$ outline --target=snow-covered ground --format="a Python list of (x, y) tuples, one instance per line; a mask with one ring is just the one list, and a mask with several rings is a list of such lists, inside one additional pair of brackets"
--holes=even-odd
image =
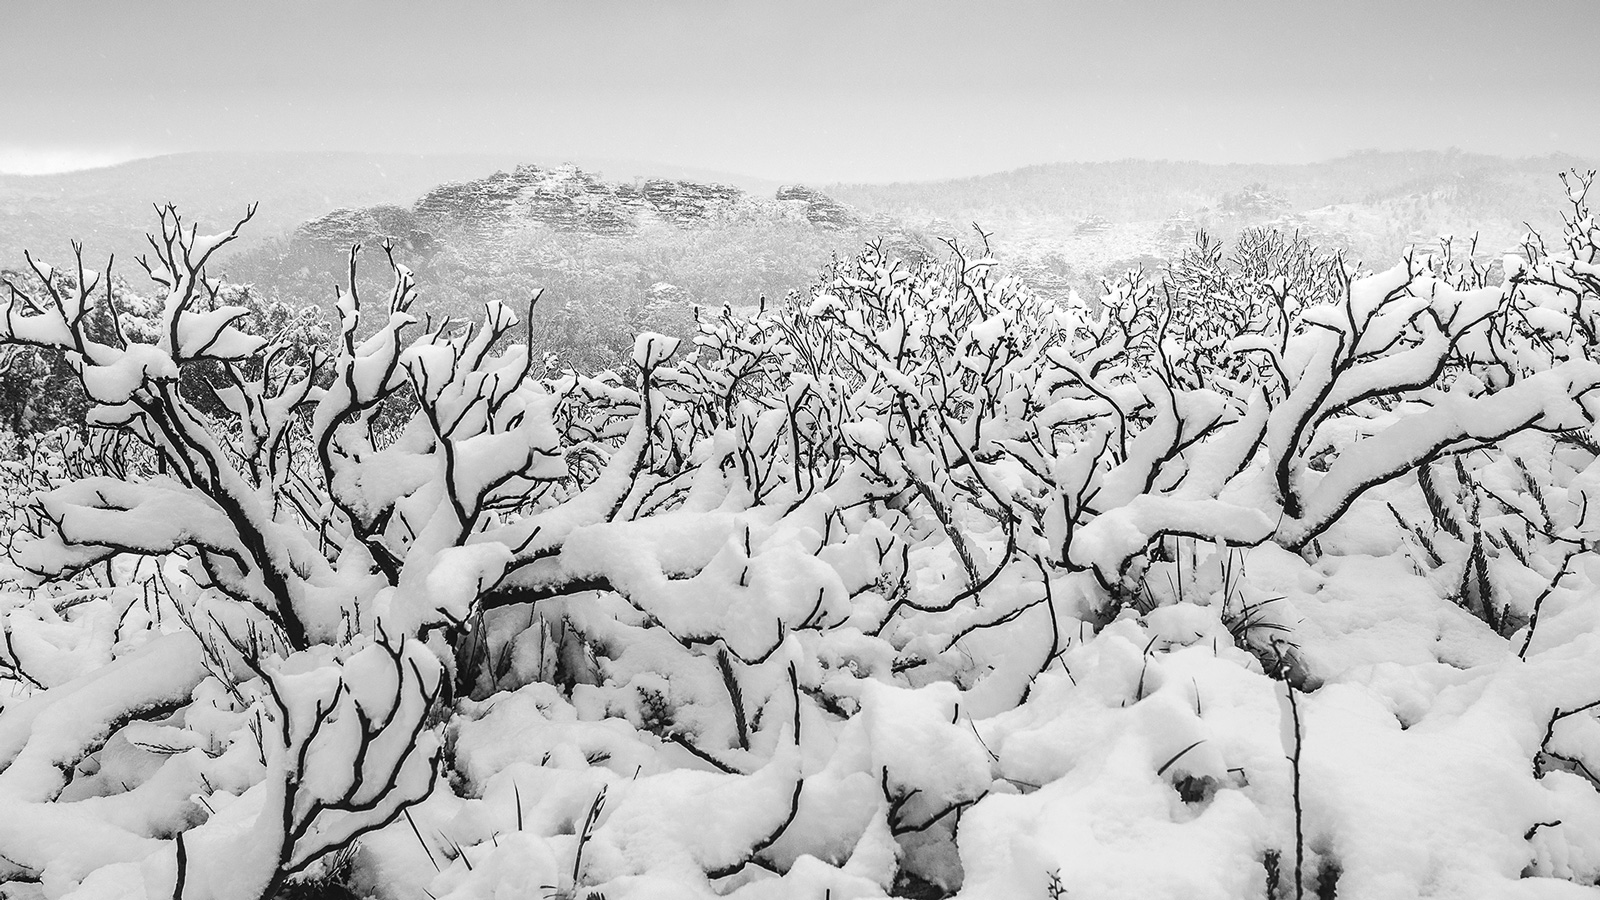
[[(0, 572), (0, 882), (7, 897), (73, 898), (649, 898), (1488, 898), (1592, 896), (1600, 874), (1600, 449), (1596, 228), (1578, 191), (1564, 249), (1501, 259), (1493, 283), (1479, 262), (1435, 256), (1367, 276), (1296, 241), (1256, 240), (1234, 258), (1193, 256), (1163, 282), (1124, 278), (1094, 302), (1033, 295), (977, 249), (913, 270), (873, 250), (833, 266), (801, 302), (703, 313), (695, 341), (641, 334), (628, 372), (534, 374), (515, 313), (493, 303), (475, 328), (415, 320), (411, 274), (396, 262), (388, 298), (340, 293), (341, 338), (317, 351), (250, 335), (243, 310), (215, 303), (203, 259), (233, 237), (194, 238), (169, 209), (161, 221), (174, 246), (155, 269), (166, 302), (138, 318), (50, 270), (6, 307), (3, 336), (68, 353), (97, 404), (90, 419), (126, 437), (61, 433), (13, 446), (3, 472), (9, 558)], [(217, 377), (205, 410), (184, 371)]]

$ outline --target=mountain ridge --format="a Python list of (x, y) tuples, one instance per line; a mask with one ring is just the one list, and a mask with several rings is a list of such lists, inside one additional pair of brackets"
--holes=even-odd
[(1307, 194), (1312, 206), (1365, 199), (1352, 191), (1380, 187), (1394, 190), (1428, 178), (1487, 171), (1552, 173), (1594, 167), (1597, 161), (1569, 154), (1513, 158), (1455, 151), (1370, 151), (1357, 152), (1312, 163), (1211, 163), (1195, 161), (1133, 158), (1107, 161), (1041, 163), (997, 172), (956, 178), (894, 182), (837, 182), (821, 185), (822, 190), (867, 210), (889, 212), (895, 203), (904, 208), (935, 190), (956, 201), (972, 204), (973, 198), (982, 198), (992, 205), (997, 198), (1012, 200), (1025, 196), (1033, 207), (1087, 195), (1088, 191), (1075, 194), (1068, 189), (1112, 181), (1118, 190), (1143, 176), (1147, 186), (1154, 174), (1178, 175), (1192, 189), (1219, 186), (1242, 186), (1257, 182), (1284, 182)]
[[(447, 182), (430, 189), (408, 207), (390, 204), (359, 208), (339, 208), (300, 224), (291, 235), (290, 241), (341, 252), (353, 244), (388, 238), (422, 253), (432, 248), (441, 235), (449, 234), (453, 243), (494, 241), (517, 229), (549, 227), (560, 231), (618, 236), (652, 226), (703, 227), (733, 221), (786, 220), (834, 230), (854, 228), (866, 224), (866, 218), (817, 190), (800, 185), (782, 185), (767, 198), (728, 184), (663, 178), (639, 179), (631, 183), (605, 180), (601, 175), (572, 164), (552, 167), (526, 164), (477, 179)], [(873, 223), (891, 229), (891, 221)]]
[[(24, 249), (52, 259), (65, 253), (69, 241), (79, 240), (95, 257), (114, 252), (124, 259), (145, 249), (144, 234), (154, 226), (153, 204), (175, 203), (188, 219), (209, 228), (224, 227), (239, 217), (250, 203), (260, 203), (256, 219), (240, 240), (245, 245), (286, 234), (302, 223), (335, 209), (409, 203), (443, 183), (478, 178), (531, 161), (527, 154), (381, 154), (337, 151), (271, 152), (228, 151), (170, 154), (71, 172), (27, 175), (0, 174), (0, 264), (19, 263)], [(579, 164), (615, 166), (613, 170), (653, 177), (717, 177), (759, 189), (777, 188), (777, 183), (738, 175), (640, 161), (596, 160)]]

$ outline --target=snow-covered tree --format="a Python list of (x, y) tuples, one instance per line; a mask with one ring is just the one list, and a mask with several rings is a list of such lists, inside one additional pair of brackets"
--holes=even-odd
[[(1576, 190), (1574, 222), (1558, 252), (1533, 244), (1498, 286), (1446, 262), (1414, 260), (1370, 276), (1294, 241), (1252, 238), (1231, 261), (1203, 246), (1162, 278), (1121, 278), (1096, 305), (1034, 296), (983, 252), (908, 267), (875, 246), (830, 267), (809, 294), (747, 312), (703, 310), (693, 342), (645, 332), (622, 371), (542, 373), (515, 312), (491, 301), (478, 324), (419, 317), (414, 279), (386, 246), (392, 287), (376, 304), (357, 287), (355, 250), (331, 349), (257, 336), (206, 265), (240, 230), (204, 238), (167, 208), (147, 269), (163, 300), (153, 329), (138, 331), (93, 274), (13, 289), (0, 338), (62, 355), (95, 403), (87, 421), (137, 442), (105, 466), (41, 469), (9, 554), (30, 594), (9, 594), (1, 674), (17, 693), (0, 711), (0, 858), (51, 898), (113, 889), (153, 896), (261, 898), (360, 843), (374, 849), (366, 870), (461, 899), (510, 883), (572, 897), (604, 883), (620, 891), (761, 892), (768, 878), (819, 895), (879, 896), (899, 884), (1011, 883), (977, 848), (1007, 832), (994, 811), (1033, 802), (1056, 765), (1027, 752), (1033, 710), (1092, 700), (1133, 736), (1139, 783), (1196, 803), (1246, 788), (1216, 748), (1185, 757), (1212, 732), (1154, 654), (1200, 643), (1261, 679), (1229, 696), (1278, 691), (1264, 675), (1290, 673), (1289, 702), (1318, 679), (1262, 617), (1266, 588), (1233, 579), (1228, 561), (1314, 558), (1358, 512), (1420, 542), (1415, 505), (1428, 494), (1457, 530), (1418, 567), (1470, 587), (1459, 598), (1504, 635), (1535, 641), (1539, 599), (1501, 610), (1494, 584), (1559, 583), (1590, 542), (1595, 396), (1596, 232)], [(1587, 765), (1573, 745), (1581, 705), (1562, 687), (1528, 742), (1542, 770)], [(1261, 843), (1281, 847), (1285, 818), (1258, 790)], [(1529, 502), (1484, 500), (1515, 476)], [(1185, 584), (1216, 599), (1201, 611), (1177, 602)], [(710, 804), (719, 812), (684, 829), (683, 817)], [(991, 854), (1034, 853), (1014, 840)], [(1518, 544), (1497, 536), (1516, 517)]]

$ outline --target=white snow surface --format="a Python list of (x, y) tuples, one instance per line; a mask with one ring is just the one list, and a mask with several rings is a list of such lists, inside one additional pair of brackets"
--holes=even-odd
[[(400, 286), (385, 321), (358, 343), (356, 298), (340, 294), (344, 342), (323, 381), (281, 378), (292, 397), (242, 383), (221, 398), (248, 423), (182, 443), (178, 465), (131, 479), (69, 466), (5, 468), (8, 557), (0, 609), (0, 890), (4, 897), (259, 900), (292, 880), (338, 879), (371, 900), (960, 898), (1356, 898), (1360, 900), (1593, 897), (1600, 875), (1600, 455), (1594, 432), (1600, 367), (1572, 337), (1594, 303), (1566, 270), (1513, 270), (1546, 285), (1457, 289), (1440, 271), (1397, 266), (1267, 332), (1188, 343), (1123, 286), (1098, 315), (1018, 295), (984, 258), (933, 277), (886, 264), (842, 269), (788, 320), (706, 320), (687, 360), (676, 337), (639, 335), (627, 374), (530, 379), (527, 348), (489, 351), (516, 317), (493, 304), (481, 331), (437, 329), (416, 339)], [(158, 441), (144, 409), (190, 357), (247, 358), (261, 350), (224, 307), (175, 319), (176, 344), (70, 349), (100, 417)], [(62, 317), (8, 308), (2, 338), (78, 344)], [(775, 342), (814, 326), (831, 328), (826, 364)], [(380, 408), (399, 390), (418, 413), (392, 433), (373, 429)], [(317, 449), (283, 470), (261, 444), (284, 433)], [(1504, 366), (1465, 360), (1506, 342)], [(1244, 353), (1275, 374), (1237, 378)], [(1288, 279), (1257, 285), (1282, 300)]]

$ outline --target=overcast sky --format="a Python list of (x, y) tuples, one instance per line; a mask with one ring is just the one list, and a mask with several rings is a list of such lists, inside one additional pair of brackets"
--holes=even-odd
[(330, 2), (214, 3), (0, 0), (0, 171), (42, 171), (175, 151), (225, 149), (499, 152), (641, 159), (783, 180), (902, 180), (976, 174), (1043, 162), (1133, 158), (1308, 162), (1359, 149), (1457, 148), (1510, 155), (1600, 154), (1600, 66), (1594, 63), (1596, 0), (1529, 2), (1070, 2)]

